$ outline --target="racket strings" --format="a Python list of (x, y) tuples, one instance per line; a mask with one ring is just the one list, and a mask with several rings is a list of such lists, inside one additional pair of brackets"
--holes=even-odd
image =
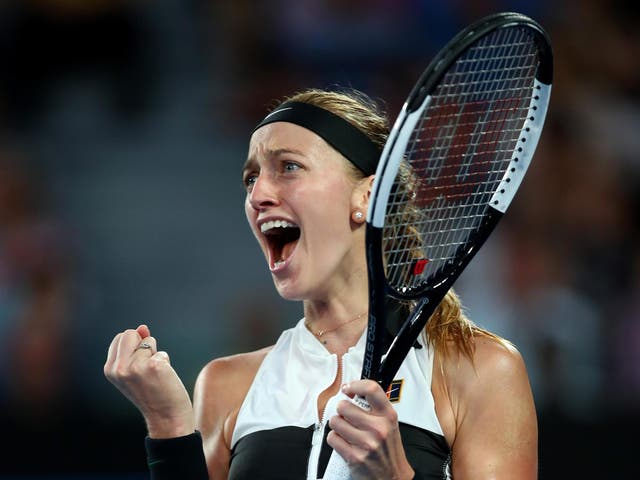
[(528, 112), (538, 59), (536, 47), (530, 34), (519, 28), (502, 28), (482, 38), (453, 63), (431, 96), (431, 102), (419, 120), (410, 137), (405, 159), (394, 184), (387, 208), (383, 238), (388, 284), (399, 291), (418, 287), (435, 275), (463, 249), (480, 226), (489, 206), (489, 200), (502, 180), (516, 150)]

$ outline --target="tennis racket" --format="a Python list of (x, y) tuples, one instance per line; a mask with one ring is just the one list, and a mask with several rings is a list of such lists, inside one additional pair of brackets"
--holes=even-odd
[[(502, 218), (517, 192), (534, 154), (542, 130), (550, 96), (553, 71), (551, 45), (548, 35), (538, 23), (522, 14), (507, 12), (486, 17), (461, 31), (440, 51), (420, 77), (398, 115), (381, 156), (372, 188), (366, 226), (366, 248), (369, 282), (369, 315), (362, 378), (376, 380), (386, 390), (404, 359), (436, 308)], [(387, 296), (416, 303), (413, 310), (398, 332), (382, 362), (386, 330), (385, 301)], [(349, 469), (340, 456), (334, 452), (325, 471), (324, 480), (349, 479)], [(364, 408), (369, 407), (364, 399), (357, 398), (355, 402)]]

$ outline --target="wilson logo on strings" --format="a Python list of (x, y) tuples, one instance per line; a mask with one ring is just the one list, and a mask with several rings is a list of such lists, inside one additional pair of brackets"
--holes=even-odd
[(416, 276), (422, 274), (425, 268), (429, 261), (428, 259), (419, 259), (414, 262), (413, 270), (413, 275)]

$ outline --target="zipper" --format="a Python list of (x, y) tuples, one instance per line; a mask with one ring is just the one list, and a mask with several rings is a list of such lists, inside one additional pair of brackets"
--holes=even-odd
[[(314, 429), (312, 437), (311, 448), (308, 461), (307, 480), (322, 480), (318, 478), (319, 461), (323, 443), (324, 435), (328, 421), (326, 417), (327, 408), (335, 397), (335, 396), (329, 399), (323, 410), (319, 421), (314, 425)], [(341, 357), (337, 357), (337, 369), (342, 365), (340, 386), (344, 385), (346, 373), (345, 361), (349, 353), (347, 352)], [(340, 389), (337, 394), (340, 395)]]
[[(317, 480), (318, 468), (319, 460), (322, 447), (326, 424), (326, 420), (322, 417), (321, 421), (317, 422), (314, 427), (314, 431), (312, 437), (312, 443), (308, 461), (307, 480)], [(324, 418), (324, 411), (323, 416)]]

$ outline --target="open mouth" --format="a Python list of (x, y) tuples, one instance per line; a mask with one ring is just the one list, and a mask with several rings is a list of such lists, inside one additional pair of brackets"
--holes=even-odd
[(300, 237), (300, 229), (296, 224), (283, 220), (274, 220), (263, 223), (260, 227), (261, 232), (264, 234), (268, 244), (270, 264), (272, 268), (276, 268), (282, 265), (290, 257), (294, 250)]

